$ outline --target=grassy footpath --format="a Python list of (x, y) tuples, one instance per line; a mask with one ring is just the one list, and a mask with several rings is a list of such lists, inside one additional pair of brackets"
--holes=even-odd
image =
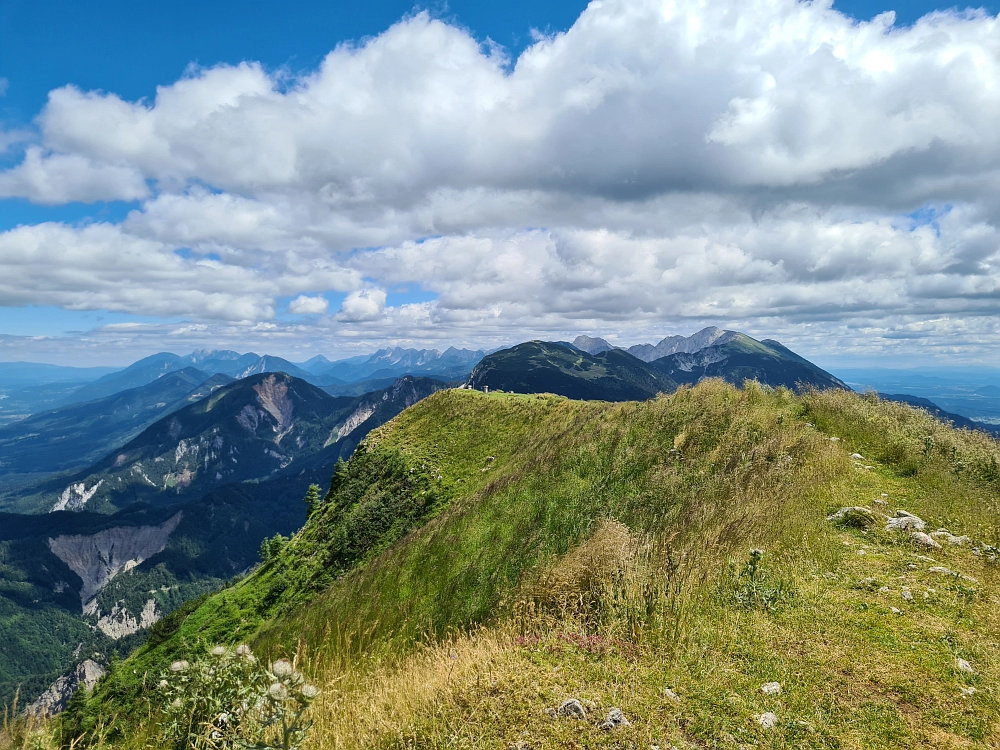
[[(93, 722), (116, 714), (123, 731), (107, 735), (115, 745), (156, 743), (155, 729), (137, 727), (135, 717), (156, 715), (149, 689), (169, 659), (248, 639), (259, 652), (297, 654), (322, 687), (308, 746), (339, 747), (974, 747), (998, 746), (997, 506), (1000, 454), (996, 443), (982, 435), (952, 430), (909, 408), (843, 392), (794, 394), (709, 382), (643, 403), (577, 402), (555, 397), (448, 391), (433, 395), (373, 434), (334, 480), (323, 506), (281, 552), (253, 575), (159, 626), (149, 644), (99, 687), (89, 709)], [(884, 531), (885, 517), (900, 507), (972, 541), (930, 550), (915, 546), (908, 533)], [(866, 505), (883, 518), (868, 529), (837, 527), (825, 517), (842, 506)], [(552, 717), (545, 711), (577, 697), (589, 713), (586, 721)], [(607, 732), (596, 727), (613, 706), (621, 709), (632, 725)], [(767, 682), (780, 682), (780, 694), (763, 694)], [(775, 726), (761, 727), (760, 716), (771, 712)]]

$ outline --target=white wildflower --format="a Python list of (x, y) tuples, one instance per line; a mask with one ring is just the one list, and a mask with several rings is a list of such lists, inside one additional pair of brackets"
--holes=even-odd
[(280, 679), (290, 677), (295, 671), (291, 662), (286, 659), (280, 659), (271, 664), (271, 671), (274, 676)]
[(311, 700), (317, 697), (319, 693), (319, 689), (314, 686), (310, 684), (306, 684), (301, 687), (301, 692), (304, 697)]
[(276, 701), (282, 701), (288, 699), (288, 690), (283, 684), (276, 682), (270, 686), (268, 692), (271, 698)]

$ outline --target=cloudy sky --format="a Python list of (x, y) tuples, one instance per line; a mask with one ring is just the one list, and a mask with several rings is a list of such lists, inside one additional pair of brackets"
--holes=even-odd
[(934, 11), (934, 3), (893, 3), (774, 0), (607, 0), (513, 4), (491, 12), (480, 3), (422, 6), (385, 2), (331, 10), (328, 3), (218, 2), (210, 12), (194, 2), (137, 4), (114, 0), (91, 3), (8, 1), (0, 21), (0, 359), (121, 364), (153, 351), (229, 347), (304, 359), (316, 353), (347, 356), (388, 344), (496, 346), (530, 338), (558, 339), (586, 332), (628, 345), (715, 324), (777, 339), (824, 364), (997, 363), (1000, 345), (1000, 27), (995, 8)]

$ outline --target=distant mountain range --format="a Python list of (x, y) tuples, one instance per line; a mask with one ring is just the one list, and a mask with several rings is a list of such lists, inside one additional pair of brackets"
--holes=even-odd
[(20, 475), (47, 474), (81, 467), (102, 458), (104, 454), (133, 437), (159, 419), (202, 398), (233, 379), (225, 375), (211, 375), (191, 367), (186, 367), (139, 387), (125, 390), (103, 398), (38, 413), (0, 428), (0, 476), (14, 474)]
[[(363, 435), (379, 418), (388, 419), (419, 398), (444, 386), (440, 381), (411, 377), (404, 380), (411, 393), (400, 395), (400, 384), (360, 397), (335, 397), (302, 380), (283, 373), (261, 373), (233, 381), (157, 421), (92, 466), (72, 474), (8, 493), (0, 499), (0, 507), (32, 512), (47, 510), (88, 510), (110, 514), (139, 501), (161, 505), (176, 504), (186, 498), (200, 495), (224, 484), (267, 478), (311, 457), (333, 462), (345, 448), (344, 440), (364, 424)], [(149, 386), (124, 393), (149, 390)], [(106, 400), (89, 404), (103, 405)]]
[[(757, 341), (741, 333), (708, 328), (690, 337), (668, 337), (656, 345), (638, 345), (627, 350), (612, 347), (602, 339), (578, 337), (573, 344), (534, 341), (496, 352), (486, 357), (476, 366), (468, 381), (469, 387), (529, 393), (549, 392), (568, 397), (613, 401), (638, 400), (654, 397), (658, 393), (671, 392), (682, 384), (691, 385), (706, 377), (719, 377), (740, 386), (746, 380), (755, 380), (773, 387), (783, 386), (795, 389), (805, 386), (847, 388), (842, 381), (774, 341)], [(644, 359), (665, 351), (670, 353), (654, 359)]]
[[(716, 346), (724, 344), (743, 334), (714, 327), (707, 327), (688, 337), (677, 335), (667, 336), (657, 344), (638, 344), (623, 349), (643, 362), (650, 362), (677, 353), (693, 353), (714, 345)], [(585, 352), (595, 354), (612, 349), (620, 348), (612, 345), (604, 339), (581, 335), (574, 340), (573, 345)]]
[(464, 379), (485, 354), (482, 350), (474, 351), (451, 347), (444, 351), (408, 349), (396, 347), (379, 350), (371, 356), (363, 356), (332, 362), (321, 356), (302, 363), (301, 367), (317, 378), (327, 379), (322, 385), (334, 384), (332, 382), (351, 383), (366, 380), (400, 376), (406, 374), (431, 376), (443, 380)]

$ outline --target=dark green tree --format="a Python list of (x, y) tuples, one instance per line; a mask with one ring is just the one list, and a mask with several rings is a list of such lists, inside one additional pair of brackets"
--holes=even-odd
[(314, 484), (310, 485), (304, 498), (304, 500), (308, 508), (308, 517), (312, 517), (319, 508), (321, 504), (322, 500), (320, 493), (320, 489), (319, 485)]

